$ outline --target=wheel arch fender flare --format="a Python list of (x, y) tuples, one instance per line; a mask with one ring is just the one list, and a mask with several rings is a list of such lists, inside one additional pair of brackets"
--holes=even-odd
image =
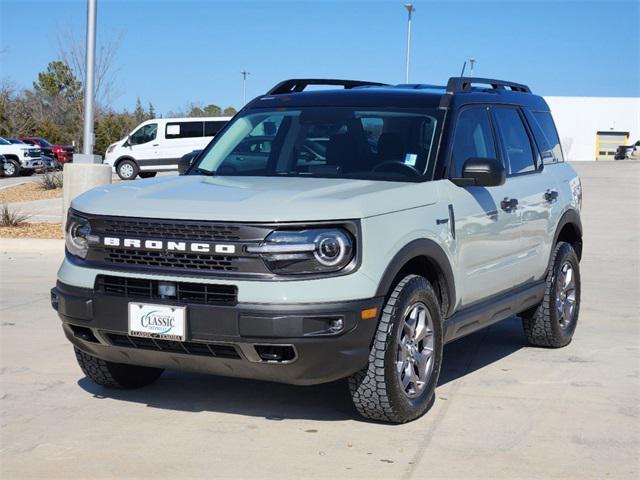
[(132, 157), (128, 155), (123, 155), (119, 157), (113, 162), (113, 166), (117, 169), (119, 165), (122, 161), (128, 160), (133, 162), (137, 165), (138, 165), (137, 161)]
[[(560, 235), (564, 228), (568, 225), (572, 226), (578, 238), (579, 246), (577, 253), (579, 260), (582, 255), (582, 245), (583, 229), (580, 214), (575, 209), (571, 208), (564, 212), (560, 218), (556, 227), (553, 240), (553, 247), (557, 244)], [(551, 249), (548, 265), (550, 265), (553, 257), (554, 248)]]
[(413, 259), (420, 257), (425, 257), (440, 271), (436, 273), (443, 275), (444, 286), (448, 300), (447, 311), (445, 312), (447, 317), (451, 315), (456, 303), (456, 294), (454, 274), (450, 264), (449, 258), (442, 248), (434, 241), (430, 239), (422, 238), (410, 242), (397, 252), (387, 266), (378, 285), (376, 296), (387, 296), (389, 293), (398, 275), (404, 267)]

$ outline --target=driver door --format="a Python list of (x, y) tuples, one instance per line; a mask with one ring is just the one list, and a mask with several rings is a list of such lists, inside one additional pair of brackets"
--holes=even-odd
[[(519, 267), (518, 256), (520, 249), (519, 215), (516, 208), (505, 207), (504, 200), (515, 196), (515, 186), (507, 179), (504, 185), (492, 187), (468, 186), (458, 186), (451, 182), (445, 182), (449, 195), (449, 201), (454, 213), (449, 221), (454, 221), (455, 238), (453, 248), (457, 264), (461, 307), (467, 306), (497, 293), (513, 288)], [(451, 178), (461, 177), (464, 162), (470, 158), (501, 158), (488, 108), (484, 106), (475, 106), (461, 110), (456, 121), (452, 151)]]
[(128, 144), (131, 155), (134, 159), (142, 165), (147, 164), (153, 164), (153, 160), (158, 159), (158, 150), (159, 144), (157, 136), (158, 134), (158, 123), (148, 123), (139, 128), (129, 137)]

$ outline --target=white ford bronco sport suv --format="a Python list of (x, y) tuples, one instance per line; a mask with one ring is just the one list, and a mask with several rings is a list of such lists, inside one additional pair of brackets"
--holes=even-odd
[[(546, 101), (521, 84), (490, 79), (452, 78), (446, 87), (414, 84), (390, 86), (367, 82), (332, 80), (287, 80), (250, 102), (212, 141), (183, 176), (156, 178), (96, 188), (73, 199), (66, 226), (66, 255), (50, 297), (85, 375), (105, 387), (134, 388), (154, 382), (166, 368), (306, 385), (346, 378), (357, 412), (370, 419), (399, 423), (417, 418), (431, 406), (442, 363), (443, 344), (514, 315), (520, 315), (527, 340), (534, 346), (559, 347), (569, 344), (577, 324), (580, 301), (579, 261), (582, 253), (581, 182), (565, 160)], [(308, 84), (344, 87), (305, 91)]]

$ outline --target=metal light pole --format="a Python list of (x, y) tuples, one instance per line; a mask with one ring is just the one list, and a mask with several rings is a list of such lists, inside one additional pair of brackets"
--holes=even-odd
[(416, 10), (412, 3), (405, 3), (404, 6), (408, 13), (408, 21), (407, 38), (406, 61), (406, 68), (405, 83), (409, 84), (410, 61), (411, 39), (411, 29), (412, 13)]
[(250, 72), (244, 70), (240, 72), (243, 77), (243, 107), (246, 103), (246, 81), (247, 75), (250, 75)]
[[(87, 24), (84, 93), (83, 153), (74, 153), (72, 162), (65, 163), (63, 170), (64, 181), (63, 192), (63, 208), (66, 213), (74, 197), (92, 188), (111, 183), (112, 179), (111, 165), (102, 164), (102, 157), (93, 154), (94, 140), (93, 126), (94, 120), (95, 72), (96, 28), (97, 5), (95, 0), (87, 0)], [(62, 227), (63, 234), (65, 231), (66, 215), (63, 214)]]
[(86, 48), (86, 67), (85, 71), (86, 75), (84, 93), (84, 108), (85, 112), (84, 121), (83, 148), (83, 154), (89, 155), (93, 154), (94, 138), (93, 132), (94, 114), (94, 97), (95, 63), (96, 11), (97, 9), (96, 0), (87, 0), (87, 25)]

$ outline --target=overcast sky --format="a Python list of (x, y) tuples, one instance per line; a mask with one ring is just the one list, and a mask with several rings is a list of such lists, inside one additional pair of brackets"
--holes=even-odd
[[(407, 16), (401, 1), (356, 2), (302, 1), (132, 1), (98, 0), (98, 44), (120, 38), (115, 65), (118, 71), (114, 109), (133, 108), (137, 97), (154, 104), (159, 114), (175, 110), (191, 102), (212, 103), (239, 108), (242, 103), (242, 68), (251, 71), (247, 84), (248, 98), (261, 94), (282, 79), (296, 77), (347, 78), (403, 83)], [(535, 92), (545, 95), (640, 96), (640, 1), (606, 1), (468, 2), (415, 0), (411, 80), (416, 83), (445, 83), (449, 76), (459, 75), (464, 59), (476, 58), (476, 76), (502, 78), (529, 84)], [(57, 56), (59, 32), (71, 30), (84, 41), (86, 1), (58, 1), (0, 0), (0, 76), (20, 87), (30, 87), (38, 72)]]

